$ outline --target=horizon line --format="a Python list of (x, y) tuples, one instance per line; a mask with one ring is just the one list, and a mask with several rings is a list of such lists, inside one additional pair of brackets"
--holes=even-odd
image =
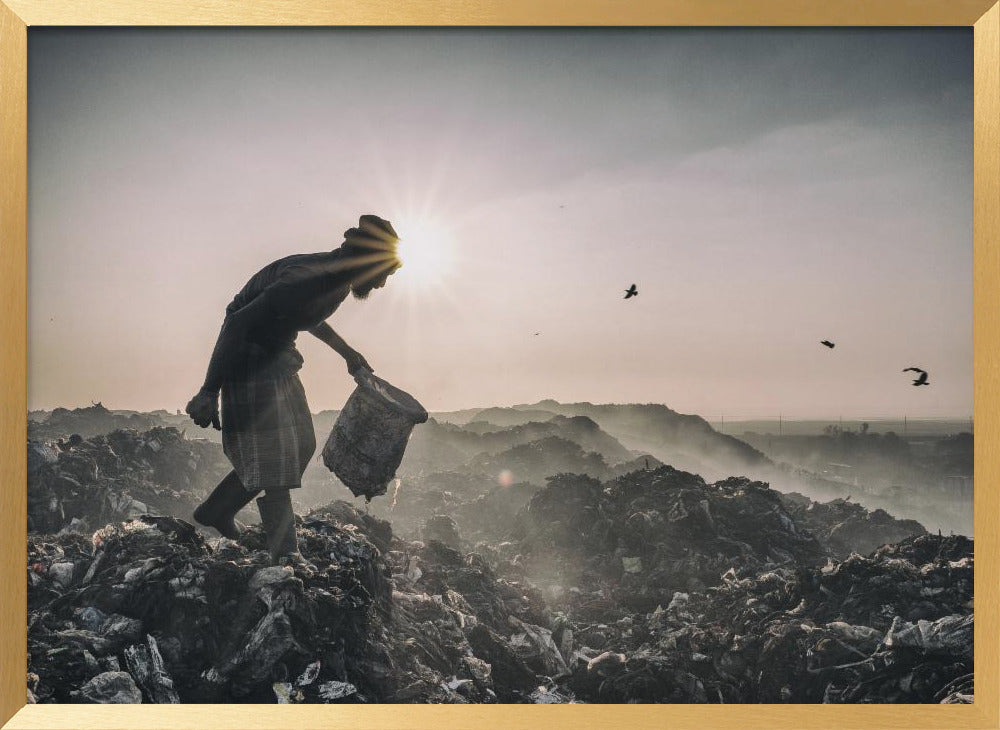
[[(849, 415), (821, 415), (789, 416), (777, 415), (735, 416), (729, 420), (723, 413), (716, 417), (708, 417), (697, 412), (683, 413), (672, 408), (664, 403), (650, 401), (644, 402), (606, 402), (598, 403), (587, 401), (564, 402), (551, 399), (544, 399), (534, 403), (518, 403), (510, 405), (472, 406), (474, 407), (427, 410), (431, 416), (495, 409), (520, 409), (540, 406), (546, 401), (552, 401), (561, 406), (588, 405), (597, 407), (606, 406), (661, 406), (681, 415), (698, 417), (710, 424), (722, 423), (726, 421), (733, 424), (747, 422), (821, 422), (825, 421), (834, 422), (842, 421), (855, 422), (902, 422), (906, 420), (939, 421), (974, 421), (974, 414), (954, 415), (922, 415), (918, 414), (888, 415), (884, 414), (863, 416)], [(181, 409), (160, 408), (149, 410), (142, 410), (131, 408), (108, 407), (102, 401), (92, 402), (89, 406), (77, 406), (73, 408), (58, 406), (51, 408), (29, 408), (25, 413), (42, 412), (50, 413), (57, 409), (72, 410), (84, 409), (100, 404), (109, 411), (116, 411), (143, 414), (163, 412), (173, 415)], [(337, 412), (343, 409), (323, 409), (319, 411), (310, 411), (314, 416), (332, 412)]]

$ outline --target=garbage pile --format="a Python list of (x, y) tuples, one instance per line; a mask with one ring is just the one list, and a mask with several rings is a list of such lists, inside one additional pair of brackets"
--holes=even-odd
[[(371, 512), (384, 519), (391, 521), (396, 535), (414, 538), (421, 538), (421, 531), (426, 520), (436, 515), (449, 515), (459, 520), (458, 514), (462, 507), (495, 484), (495, 480), (481, 474), (467, 474), (455, 472), (443, 472), (424, 475), (404, 475), (389, 486), (387, 493), (383, 499), (373, 501), (370, 506)], [(322, 494), (329, 500), (330, 486), (324, 485)]]
[(52, 440), (76, 434), (84, 438), (110, 432), (114, 430), (128, 428), (140, 431), (144, 431), (157, 426), (165, 425), (157, 415), (131, 412), (114, 412), (109, 410), (99, 402), (88, 407), (72, 409), (56, 408), (42, 420), (28, 420), (28, 438), (35, 441)]
[[(857, 556), (817, 568), (781, 568), (746, 577), (728, 571), (721, 584), (702, 593), (676, 592), (669, 602), (644, 615), (632, 615), (598, 626), (600, 639), (612, 649), (590, 659), (601, 647), (581, 649), (566, 688), (585, 701), (607, 702), (922, 703), (971, 703), (973, 686), (972, 542), (965, 538), (927, 536), (884, 547), (867, 557)], [(576, 629), (581, 640), (588, 641), (588, 632)], [(605, 669), (595, 674), (595, 661)]]
[(194, 508), (230, 469), (219, 445), (200, 440), (186, 440), (182, 432), (173, 427), (156, 427), (143, 432), (123, 429), (85, 439), (77, 435), (51, 442), (27, 441), (27, 460), (28, 528), (29, 532), (54, 533), (66, 528), (91, 532), (110, 522), (126, 520), (147, 513), (172, 514), (190, 514)]
[(541, 594), (526, 583), (499, 578), (482, 556), (476, 553), (464, 554), (436, 540), (424, 542), (395, 542), (388, 555), (394, 587), (392, 620), (390, 624), (391, 648), (401, 682), (389, 701), (406, 702), (530, 702), (532, 691), (564, 667), (551, 659), (559, 654), (551, 638), (551, 618)]
[(262, 533), (252, 527), (240, 544), (224, 540), (210, 547), (191, 525), (171, 517), (146, 517), (100, 529), (90, 539), (74, 534), (28, 540), (29, 602), (28, 630), (29, 688), (37, 702), (178, 702), (312, 702), (357, 701), (384, 697), (393, 672), (383, 645), (381, 622), (391, 606), (391, 587), (377, 547), (355, 526), (319, 521), (299, 532), (304, 554), (316, 562), (316, 570), (298, 574), (288, 567), (269, 567)]
[(508, 485), (494, 485), (474, 499), (466, 501), (457, 506), (454, 513), (463, 533), (472, 543), (483, 541), (503, 541), (516, 527), (519, 514), (541, 487), (527, 482), (519, 482)]
[(473, 541), (462, 520), (434, 514), (419, 527), (422, 540), (402, 540), (386, 521), (336, 501), (297, 518), (298, 541), (307, 566), (270, 567), (262, 532), (251, 526), (237, 540), (208, 540), (182, 519), (147, 515), (102, 526), (92, 533), (28, 536), (28, 689), (31, 702), (437, 703), (696, 702), (961, 703), (973, 700), (973, 542), (967, 538), (924, 534), (841, 559), (766, 484), (739, 477), (708, 484), (698, 476), (666, 467), (638, 471), (604, 483), (585, 475), (558, 474), (539, 490), (527, 490), (507, 538)]
[(340, 501), (304, 516), (297, 525), (300, 549), (309, 567), (269, 567), (263, 533), (251, 526), (237, 542), (222, 539), (208, 543), (190, 524), (172, 517), (146, 516), (102, 528), (88, 538), (78, 533), (31, 537), (28, 546), (28, 638), (30, 698), (37, 702), (465, 702), (528, 701), (552, 663), (539, 648), (549, 642), (549, 617), (540, 594), (529, 586), (497, 578), (484, 561), (435, 541), (406, 543), (394, 538), (388, 525)]
[[(528, 574), (541, 584), (567, 588), (585, 585), (633, 611), (648, 611), (669, 602), (675, 591), (699, 591), (716, 584), (730, 567), (744, 573), (776, 565), (808, 565), (826, 558), (827, 552), (815, 537), (798, 527), (784, 508), (778, 494), (763, 483), (735, 477), (708, 485), (701, 477), (665, 466), (652, 471), (636, 471), (606, 483), (581, 475), (562, 474), (550, 478), (546, 487), (534, 495), (520, 515), (514, 535), (523, 550)], [(595, 601), (595, 611), (599, 614), (603, 599)]]
[(600, 478), (610, 477), (610, 469), (603, 456), (595, 451), (588, 452), (575, 442), (558, 436), (548, 436), (537, 440), (515, 446), (497, 454), (483, 453), (471, 460), (467, 466), (474, 472), (490, 474), (509, 472), (519, 481), (542, 483), (547, 476), (563, 472), (581, 473)]
[[(372, 501), (370, 511), (383, 519), (391, 521), (396, 535), (421, 540), (424, 523), (437, 516), (446, 516), (455, 520), (461, 533), (470, 546), (481, 540), (502, 541), (516, 525), (518, 513), (541, 486), (526, 482), (510, 483), (504, 474), (504, 483), (498, 484), (498, 479), (484, 474), (465, 474), (457, 472), (445, 472), (426, 475), (405, 475), (390, 486), (384, 499)], [(324, 484), (321, 492), (318, 488), (310, 494), (323, 494), (329, 499), (330, 485)]]
[(846, 557), (853, 552), (866, 554), (883, 545), (901, 541), (909, 537), (927, 534), (925, 528), (915, 520), (894, 518), (881, 508), (870, 511), (858, 503), (843, 499), (836, 499), (823, 503), (815, 502), (795, 493), (782, 495), (782, 501), (786, 509), (796, 522), (813, 533), (837, 557)]

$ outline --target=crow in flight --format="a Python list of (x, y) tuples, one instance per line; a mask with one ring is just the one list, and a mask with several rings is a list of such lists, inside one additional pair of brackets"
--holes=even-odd
[(635, 284), (633, 283), (629, 289), (625, 290), (625, 295), (624, 299), (628, 299), (639, 294)]
[(824, 340), (820, 343), (831, 349), (835, 347), (835, 343), (832, 342), (827, 340)]
[(915, 386), (927, 385), (929, 384), (927, 371), (916, 367), (908, 367), (902, 372), (912, 371), (920, 374), (912, 383)]

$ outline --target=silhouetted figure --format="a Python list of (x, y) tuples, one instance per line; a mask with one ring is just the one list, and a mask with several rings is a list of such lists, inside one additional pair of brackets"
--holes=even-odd
[[(348, 373), (371, 368), (365, 358), (352, 348), (325, 322), (349, 295), (364, 299), (402, 265), (395, 252), (398, 238), (390, 223), (374, 215), (362, 215), (358, 227), (345, 231), (345, 241), (334, 251), (287, 256), (268, 265), (255, 274), (229, 304), (202, 389), (188, 403), (186, 411), (198, 426), (221, 429), (224, 451), (234, 468), (194, 512), (194, 520), (234, 540), (239, 534), (234, 518), (238, 511), (263, 491), (257, 502), (273, 563), (303, 561), (298, 551), (289, 489), (301, 487), (301, 477), (316, 447), (311, 415), (298, 372), (304, 360), (294, 344), (299, 332), (308, 331), (346, 359)], [(221, 418), (218, 404), (221, 391)]]
[(911, 371), (914, 372), (919, 373), (918, 377), (913, 381), (912, 385), (917, 386), (927, 385), (929, 384), (927, 371), (921, 369), (916, 367), (908, 367), (902, 371), (905, 372)]
[(625, 294), (624, 299), (628, 299), (639, 294), (635, 284), (633, 283), (629, 289), (625, 290)]
[(832, 342), (827, 340), (824, 340), (820, 343), (831, 349), (835, 347), (835, 343)]

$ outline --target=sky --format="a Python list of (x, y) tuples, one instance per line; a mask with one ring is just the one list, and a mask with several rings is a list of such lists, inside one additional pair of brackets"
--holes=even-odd
[[(541, 401), (655, 402), (709, 418), (968, 417), (973, 411), (972, 29), (79, 29), (28, 29), (28, 409), (103, 405), (127, 410), (180, 409), (200, 387), (226, 305), (254, 272), (281, 256), (334, 249), (363, 212), (389, 218), (401, 236), (404, 267), (366, 301), (347, 300), (328, 322), (388, 380), (436, 411)], [(339, 355), (303, 332), (304, 382), (312, 411), (341, 408), (354, 386)], [(909, 366), (929, 370), (930, 386), (912, 387)], [(635, 282), (640, 296), (624, 301), (624, 290)]]

